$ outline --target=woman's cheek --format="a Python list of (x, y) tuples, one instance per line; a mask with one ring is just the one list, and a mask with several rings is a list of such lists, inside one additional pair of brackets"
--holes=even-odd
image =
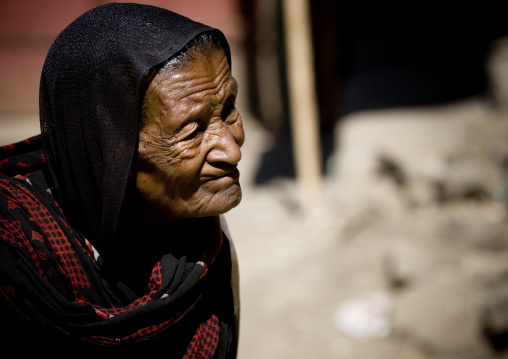
[(178, 175), (187, 178), (186, 183), (190, 183), (191, 182), (198, 177), (204, 160), (204, 152), (201, 145), (202, 141), (195, 139), (188, 142), (180, 145), (178, 148), (178, 152), (176, 155), (175, 160), (178, 164), (175, 169), (178, 173)]
[(183, 144), (175, 148), (175, 152), (172, 154), (173, 158), (170, 164), (171, 168), (170, 171), (180, 178), (181, 182), (186, 184), (190, 183), (197, 177), (202, 165), (203, 160), (202, 156), (201, 147), (194, 144)]

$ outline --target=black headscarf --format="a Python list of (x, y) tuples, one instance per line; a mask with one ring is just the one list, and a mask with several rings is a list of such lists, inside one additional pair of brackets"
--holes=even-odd
[[(200, 34), (213, 33), (230, 62), (229, 46), (221, 32), (169, 11), (150, 6), (133, 4), (108, 4), (91, 10), (77, 19), (60, 34), (49, 51), (43, 70), (40, 88), (41, 135), (0, 149), (0, 315), (4, 334), (0, 335), (0, 346), (12, 348), (25, 354), (44, 353), (56, 357), (66, 353), (65, 342), (81, 353), (152, 354), (178, 358), (235, 358), (238, 334), (235, 301), (232, 285), (234, 273), (230, 245), (217, 217), (197, 219), (199, 224), (186, 227), (185, 220), (169, 232), (162, 229), (134, 234), (141, 235), (130, 255), (143, 254), (143, 244), (148, 241), (157, 248), (144, 292), (135, 294), (119, 277), (105, 275), (107, 265), (115, 264), (113, 241), (116, 234), (130, 167), (137, 145), (142, 96), (141, 81), (145, 74), (177, 54)], [(167, 243), (180, 242), (194, 242), (193, 249), (167, 247)]]
[(201, 33), (214, 33), (219, 40), (231, 66), (229, 46), (222, 32), (167, 10), (147, 5), (112, 3), (93, 9), (77, 19), (58, 36), (48, 53), (43, 69), (40, 87), (40, 111), (42, 132), (48, 163), (46, 176), (56, 198), (71, 223), (85, 234), (95, 246), (104, 252), (109, 250), (123, 201), (129, 171), (137, 143), (141, 104), (140, 82), (147, 71), (174, 56)]

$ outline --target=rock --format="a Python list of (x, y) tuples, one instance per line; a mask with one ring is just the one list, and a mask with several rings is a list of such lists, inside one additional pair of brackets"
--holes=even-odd
[(391, 328), (392, 300), (386, 293), (381, 292), (369, 291), (347, 300), (340, 305), (335, 314), (335, 324), (338, 330), (347, 336), (354, 339), (369, 340), (384, 338), (390, 334)]

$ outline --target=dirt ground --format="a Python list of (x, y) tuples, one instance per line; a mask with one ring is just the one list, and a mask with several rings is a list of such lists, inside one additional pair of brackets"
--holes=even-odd
[(339, 120), (335, 137), (338, 144), (329, 161), (320, 204), (313, 209), (301, 210), (298, 204), (298, 187), (294, 180), (279, 179), (262, 186), (254, 186), (253, 181), (262, 154), (270, 148), (271, 139), (254, 120), (244, 113), (247, 140), (244, 146), (241, 167), (244, 196), (241, 204), (226, 215), (234, 239), (240, 262), (242, 312), (239, 359), (307, 359), (311, 358), (378, 359), (487, 359), (508, 358), (508, 140), (508, 40), (503, 40), (488, 63), (491, 79), (490, 95), (436, 106), (355, 113)]
[(254, 120), (245, 119), (248, 137), (244, 150), (242, 174), (244, 197), (240, 206), (226, 214), (240, 260), (242, 309), (240, 359), (301, 358), (337, 358), (474, 359), (501, 358), (508, 343), (508, 231), (507, 212), (508, 116), (481, 99), (469, 99), (459, 103), (420, 109), (399, 109), (355, 114), (343, 120), (337, 131), (341, 144), (329, 166), (329, 175), (325, 178), (320, 206), (306, 211), (298, 209), (298, 185), (292, 180), (279, 180), (260, 187), (250, 183), (260, 155), (268, 140)]

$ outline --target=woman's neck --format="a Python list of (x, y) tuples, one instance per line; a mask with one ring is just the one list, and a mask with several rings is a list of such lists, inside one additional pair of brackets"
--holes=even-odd
[(116, 241), (115, 264), (125, 284), (139, 296), (145, 294), (151, 273), (156, 263), (166, 254), (171, 254), (178, 258), (186, 257), (189, 262), (206, 261), (215, 257), (222, 243), (222, 231), (220, 227), (220, 221), (218, 217), (210, 217), (182, 220), (173, 222), (161, 228), (155, 228), (135, 221), (128, 216), (120, 218), (119, 229)]

